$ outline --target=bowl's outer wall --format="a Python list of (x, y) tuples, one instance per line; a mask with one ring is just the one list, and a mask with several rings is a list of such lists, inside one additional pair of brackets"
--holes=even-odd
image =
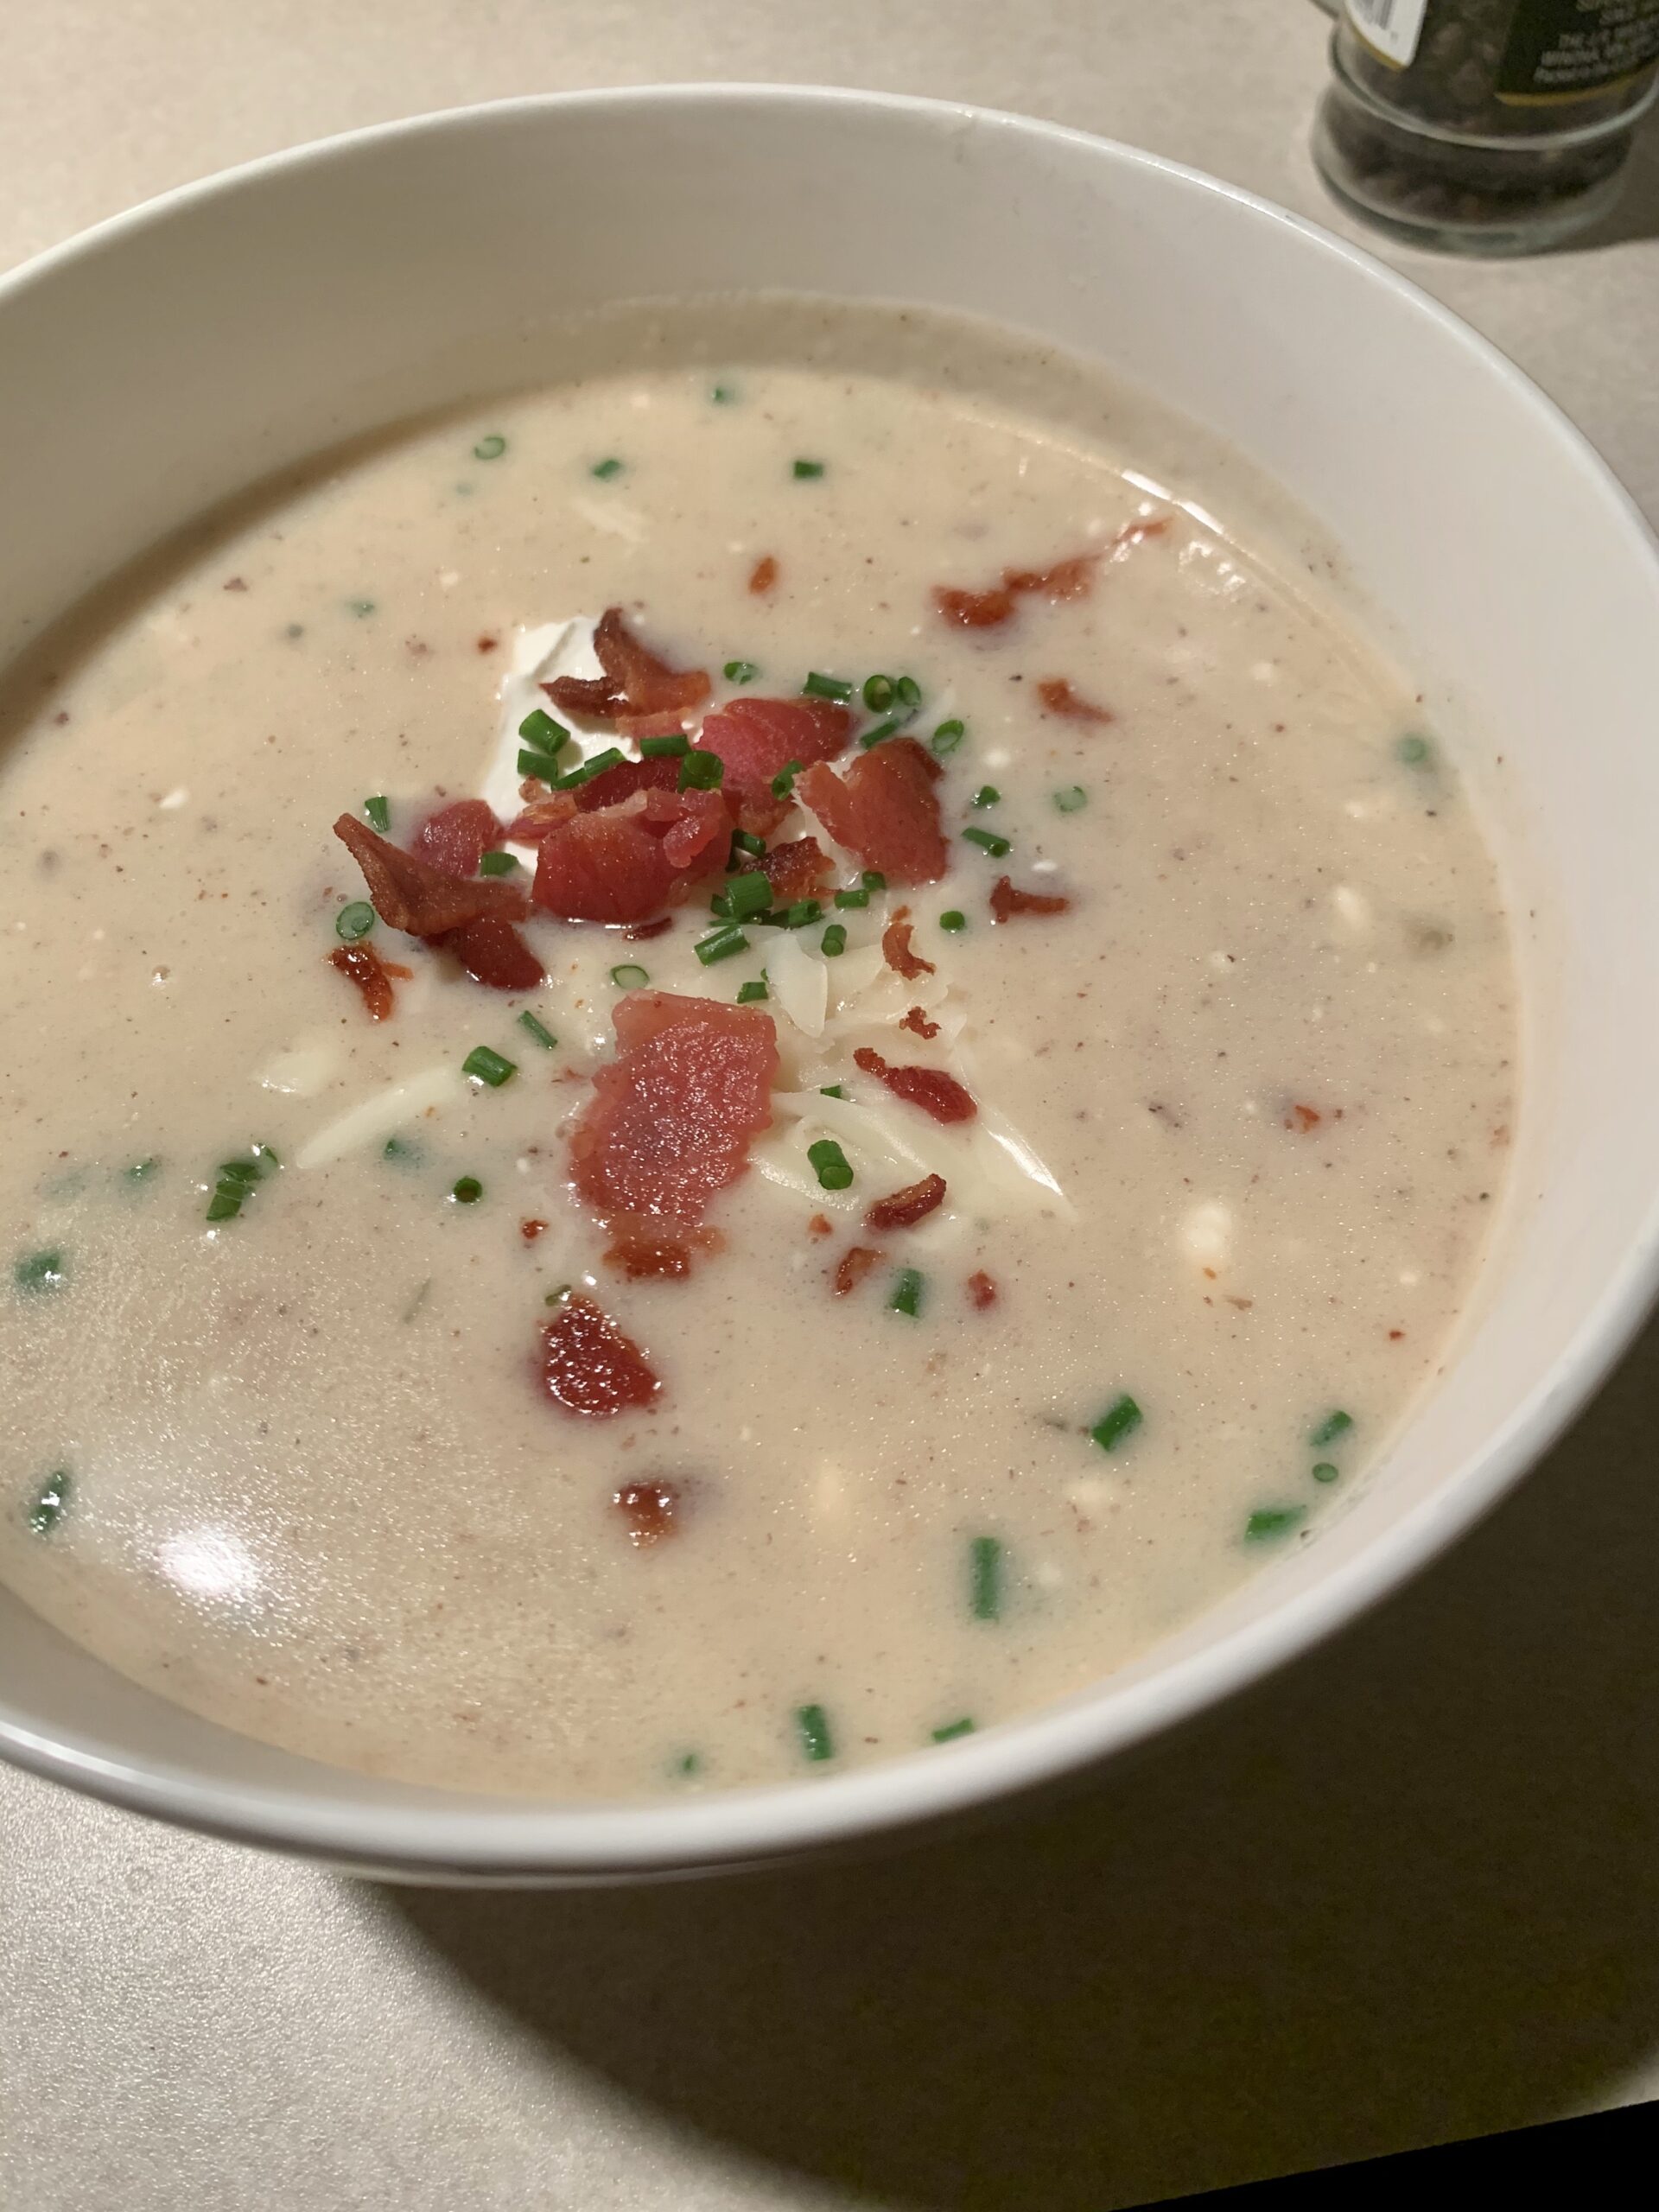
[(1503, 862), (1523, 926), (1529, 1059), (1502, 1255), (1449, 1374), (1346, 1515), (1135, 1667), (1033, 1719), (920, 1758), (792, 1787), (657, 1806), (554, 1808), (408, 1789), (320, 1767), (213, 1728), (116, 1678), (14, 1605), (0, 1606), (0, 1745), (26, 1764), (151, 1811), (363, 1865), (583, 1879), (745, 1862), (928, 1816), (1033, 1783), (1147, 1736), (1326, 1633), (1442, 1546), (1510, 1483), (1592, 1387), (1645, 1310), (1654, 1280), (1659, 1152), (1649, 1103), (1659, 1085), (1659, 888), (1649, 827), (1659, 815), (1659, 563), (1640, 519), (1580, 438), (1500, 356), (1379, 266), (1255, 201), (1163, 163), (1050, 126), (926, 103), (772, 88), (712, 87), (525, 101), (380, 130), (270, 161), (119, 219), (0, 285), (0, 601), (7, 653), (85, 588), (189, 516), (265, 473), (403, 413), (532, 375), (550, 323), (616, 298), (770, 288), (907, 301), (995, 317), (1095, 357), (1236, 442), (1344, 546), (1357, 578), (1480, 743), (1476, 781), (1502, 788)]

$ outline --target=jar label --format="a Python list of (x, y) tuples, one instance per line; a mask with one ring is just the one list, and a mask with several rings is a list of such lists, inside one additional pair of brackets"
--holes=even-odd
[(1635, 76), (1659, 57), (1659, 0), (1519, 0), (1494, 85), (1497, 99), (1506, 105), (1547, 105), (1592, 96)]
[(1345, 0), (1346, 15), (1357, 35), (1382, 60), (1403, 68), (1413, 60), (1417, 48), (1428, 0)]

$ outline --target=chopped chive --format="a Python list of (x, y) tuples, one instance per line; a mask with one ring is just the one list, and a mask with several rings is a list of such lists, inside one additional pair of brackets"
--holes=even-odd
[(766, 849), (764, 838), (739, 830), (732, 834), (732, 851), (753, 857), (764, 857)]
[(395, 1135), (387, 1139), (383, 1147), (382, 1157), (387, 1160), (413, 1165), (420, 1160), (419, 1148)]
[(1081, 810), (1086, 803), (1086, 793), (1081, 785), (1073, 785), (1057, 791), (1053, 794), (1053, 804), (1061, 813), (1071, 813)]
[(32, 1294), (54, 1290), (62, 1287), (67, 1276), (66, 1263), (62, 1251), (54, 1249), (26, 1255), (14, 1263), (13, 1283), (21, 1290)]
[(1329, 1484), (1337, 1481), (1339, 1477), (1339, 1469), (1335, 1464), (1329, 1462), (1315, 1463), (1312, 1469), (1312, 1476), (1313, 1480), (1321, 1484)]
[(527, 1009), (520, 1012), (518, 1020), (520, 1026), (546, 1050), (556, 1047), (557, 1039), (538, 1019), (533, 1013)]
[(921, 706), (923, 695), (920, 684), (914, 677), (908, 675), (901, 675), (894, 682), (894, 693), (898, 702), (906, 711), (907, 716), (912, 717)]
[(134, 1184), (140, 1184), (149, 1179), (159, 1171), (161, 1163), (158, 1158), (150, 1156), (130, 1164), (122, 1172), (124, 1181)]
[(936, 1743), (945, 1743), (975, 1732), (975, 1723), (971, 1718), (965, 1716), (931, 1731), (931, 1740)]
[(1412, 734), (1402, 737), (1397, 742), (1395, 748), (1397, 759), (1408, 765), (1421, 766), (1430, 758), (1430, 747), (1427, 741), (1420, 734)]
[(664, 735), (642, 738), (638, 741), (641, 756), (646, 759), (682, 757), (690, 750), (690, 741), (683, 732)]
[(566, 727), (559, 723), (543, 709), (536, 708), (531, 710), (518, 725), (517, 735), (537, 749), (554, 755), (559, 753), (569, 741), (570, 734)]
[(595, 779), (613, 768), (624, 764), (626, 757), (619, 747), (610, 747), (603, 749), (581, 763), (573, 770), (556, 779), (556, 787), (562, 790), (579, 787)]
[(959, 718), (951, 718), (943, 721), (936, 728), (931, 741), (931, 749), (938, 757), (945, 757), (955, 752), (963, 741), (965, 735), (965, 723)]
[(798, 929), (810, 925), (822, 918), (823, 911), (821, 902), (812, 898), (792, 902), (782, 913), (782, 925), (791, 929)]
[(867, 677), (861, 688), (861, 695), (864, 706), (871, 711), (879, 714), (885, 713), (893, 702), (894, 691), (893, 681), (884, 674), (876, 673)]
[(1005, 856), (1011, 849), (1011, 842), (1007, 838), (998, 834), (976, 827), (969, 827), (961, 833), (964, 839), (977, 845), (991, 857), (999, 858)]
[(946, 910), (938, 916), (938, 925), (941, 930), (950, 933), (957, 933), (964, 931), (967, 925), (966, 916), (959, 910)]
[(449, 1195), (455, 1203), (469, 1205), (477, 1202), (483, 1194), (483, 1185), (476, 1177), (464, 1175), (455, 1182)]
[(889, 1310), (912, 1318), (918, 1318), (925, 1292), (925, 1279), (920, 1271), (912, 1268), (900, 1270), (887, 1303)]
[(715, 964), (748, 948), (750, 941), (741, 930), (734, 925), (729, 925), (696, 942), (693, 948), (700, 963), (705, 966)]
[(374, 830), (384, 836), (389, 831), (390, 823), (389, 801), (385, 796), (378, 794), (365, 800), (362, 811)]
[(820, 1095), (844, 1100), (849, 1096), (843, 1085), (836, 1084), (820, 1087)]
[(650, 982), (649, 972), (641, 965), (635, 963), (624, 963), (614, 966), (610, 972), (610, 980), (619, 988), (630, 990), (644, 987)]
[(1327, 1414), (1310, 1433), (1309, 1442), (1317, 1448), (1331, 1445), (1351, 1429), (1354, 1425), (1352, 1416), (1339, 1408)]
[(737, 994), (737, 1003), (741, 1004), (760, 1002), (767, 1000), (769, 996), (769, 987), (765, 976), (747, 982), (741, 986)]
[(760, 672), (757, 664), (743, 659), (732, 659), (724, 664), (723, 674), (727, 680), (740, 684), (747, 684), (753, 682)]
[(831, 924), (824, 930), (821, 941), (821, 950), (827, 957), (839, 957), (845, 951), (847, 938), (846, 928), (841, 924)]
[(29, 1527), (36, 1535), (47, 1535), (53, 1530), (69, 1508), (73, 1487), (73, 1478), (67, 1470), (59, 1469), (46, 1478), (29, 1504), (26, 1516)]
[(792, 463), (792, 475), (798, 480), (815, 480), (822, 477), (825, 472), (825, 465), (823, 461), (798, 458)]
[(718, 753), (688, 751), (681, 760), (677, 786), (682, 791), (692, 789), (712, 791), (720, 787), (724, 775), (724, 763)]
[(711, 388), (709, 396), (712, 403), (717, 404), (734, 404), (737, 396), (734, 385), (718, 382)]
[(855, 684), (817, 671), (808, 672), (801, 686), (803, 696), (817, 697), (844, 704), (852, 699), (855, 690)]
[(808, 1158), (822, 1188), (828, 1190), (841, 1190), (849, 1187), (854, 1180), (854, 1172), (839, 1144), (834, 1140), (826, 1138), (816, 1141), (808, 1147)]
[(881, 891), (887, 888), (887, 878), (881, 871), (866, 869), (861, 872), (861, 881), (862, 887), (869, 891)]
[(796, 776), (802, 771), (804, 764), (798, 760), (791, 760), (772, 779), (770, 788), (774, 798), (783, 798), (790, 797), (792, 793)]
[(673, 1776), (689, 1777), (696, 1775), (701, 1770), (702, 1761), (696, 1751), (687, 1751), (678, 1755), (671, 1761), (670, 1770)]
[(1096, 1424), (1090, 1428), (1089, 1434), (1100, 1448), (1109, 1452), (1115, 1451), (1123, 1440), (1141, 1425), (1144, 1417), (1137, 1402), (1125, 1393), (1116, 1399)]
[(519, 868), (520, 863), (517, 855), (506, 850), (493, 850), (484, 853), (480, 859), (479, 872), (484, 877), (502, 877), (512, 874)]
[(870, 749), (899, 732), (905, 726), (902, 719), (889, 717), (861, 734), (859, 742), (861, 749)]
[(833, 1737), (826, 1713), (821, 1705), (810, 1704), (797, 1707), (794, 1716), (803, 1751), (809, 1760), (816, 1762), (826, 1761), (834, 1756)]
[(834, 893), (834, 904), (838, 909), (849, 910), (867, 908), (869, 903), (870, 893), (861, 887), (854, 889), (838, 890)]
[(971, 1540), (969, 1547), (969, 1585), (971, 1612), (976, 1620), (995, 1620), (1001, 1618), (1003, 1601), (1003, 1548), (999, 1539), (990, 1536), (979, 1536)]
[(741, 872), (731, 880), (726, 895), (730, 913), (737, 919), (747, 919), (766, 911), (770, 904), (772, 887), (766, 877), (759, 870)]
[(516, 1065), (487, 1046), (479, 1046), (467, 1053), (462, 1064), (462, 1072), (469, 1077), (491, 1088), (501, 1088), (517, 1071)]
[(473, 448), (474, 457), (482, 462), (499, 459), (506, 451), (507, 441), (501, 434), (493, 433), (483, 436)]
[(558, 785), (561, 777), (557, 763), (554, 756), (521, 748), (517, 756), (517, 772), (521, 778), (531, 777), (553, 785)]
[(376, 610), (376, 602), (368, 598), (354, 598), (347, 601), (346, 605), (349, 612), (360, 619), (373, 613)]
[(255, 1143), (248, 1158), (221, 1162), (217, 1171), (217, 1181), (205, 1216), (210, 1224), (232, 1219), (238, 1215), (245, 1202), (264, 1175), (267, 1162), (280, 1167), (280, 1161), (271, 1147)]
[(376, 918), (374, 907), (365, 901), (353, 901), (342, 907), (337, 913), (335, 925), (336, 934), (342, 942), (348, 944), (358, 942), (373, 929)]
[(988, 784), (983, 785), (973, 795), (971, 804), (977, 809), (990, 807), (1000, 803), (1001, 796), (999, 788)]
[(1306, 1516), (1306, 1506), (1300, 1505), (1262, 1509), (1251, 1512), (1247, 1520), (1244, 1534), (1246, 1541), (1257, 1541), (1276, 1538), (1289, 1532)]
[(606, 481), (611, 480), (621, 473), (624, 464), (620, 458), (610, 456), (602, 460), (592, 467), (590, 473), (596, 479)]

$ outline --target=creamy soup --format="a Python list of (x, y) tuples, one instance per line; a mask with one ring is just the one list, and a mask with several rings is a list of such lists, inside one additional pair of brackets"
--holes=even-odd
[(191, 1711), (316, 1758), (417, 1782), (535, 1795), (619, 1796), (824, 1773), (983, 1729), (1099, 1678), (1319, 1529), (1434, 1370), (1475, 1274), (1513, 1114), (1513, 982), (1495, 876), (1444, 740), (1341, 607), (1325, 554), (1225, 455), (1085, 369), (966, 325), (780, 302), (623, 318), (549, 356), (545, 389), (400, 429), (214, 518), (85, 607), (10, 679), (3, 749), (0, 1382), (7, 1412), (0, 1577), (67, 1636)]

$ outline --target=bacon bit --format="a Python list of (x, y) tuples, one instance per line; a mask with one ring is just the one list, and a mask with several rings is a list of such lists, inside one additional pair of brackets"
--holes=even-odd
[(486, 654), (496, 650), (499, 643), (499, 637), (484, 633), (477, 639), (477, 650), (480, 654)]
[(567, 1299), (554, 1318), (542, 1325), (538, 1380), (549, 1397), (571, 1414), (598, 1418), (610, 1417), (624, 1410), (649, 1405), (661, 1387), (640, 1348), (588, 1297), (578, 1292)]
[(946, 1071), (916, 1065), (892, 1066), (874, 1048), (860, 1047), (854, 1053), (855, 1063), (862, 1071), (878, 1076), (893, 1094), (912, 1103), (943, 1124), (969, 1121), (976, 1116), (977, 1104), (964, 1087)]
[(1042, 595), (1057, 603), (1087, 595), (1092, 588), (1096, 568), (1103, 553), (1089, 552), (1062, 559), (1040, 570), (1004, 570), (1004, 582), (1008, 590), (1019, 595)]
[(787, 810), (788, 803), (773, 798), (771, 782), (791, 760), (806, 766), (834, 758), (842, 751), (850, 735), (854, 718), (849, 709), (837, 702), (815, 698), (779, 699), (745, 696), (732, 699), (705, 718), (695, 749), (717, 753), (724, 766), (723, 787), (728, 797), (771, 814), (773, 826)]
[(914, 952), (912, 948), (912, 925), (909, 919), (910, 909), (905, 905), (895, 909), (881, 939), (883, 955), (887, 964), (906, 980), (914, 980), (923, 975), (937, 973), (935, 965)]
[[(359, 989), (370, 1018), (378, 1022), (391, 1017), (396, 999), (388, 969), (371, 944), (359, 943), (337, 946), (327, 956), (331, 965)], [(399, 972), (407, 976), (410, 972), (405, 968)]]
[(828, 1217), (821, 1212), (810, 1217), (807, 1225), (809, 1235), (819, 1238), (833, 1234), (833, 1225)]
[(1042, 569), (1004, 569), (1001, 584), (979, 592), (936, 587), (933, 595), (936, 607), (944, 618), (968, 629), (997, 626), (1013, 617), (1019, 596), (1041, 594), (1055, 603), (1084, 596), (1091, 590), (1098, 565), (1121, 549), (1168, 530), (1168, 518), (1137, 520), (1123, 527), (1104, 547), (1062, 559)]
[(537, 1218), (528, 1218), (520, 1222), (520, 1236), (526, 1243), (532, 1243), (547, 1230), (549, 1224), (544, 1220)]
[(1068, 910), (1071, 902), (1067, 896), (1037, 893), (1014, 887), (1007, 875), (998, 879), (989, 896), (988, 903), (995, 924), (1002, 924), (1017, 916), (1038, 916), (1056, 914)]
[(1300, 1134), (1306, 1134), (1320, 1124), (1323, 1117), (1320, 1111), (1301, 1103), (1292, 1103), (1285, 1116), (1283, 1126)]
[(776, 584), (779, 571), (779, 565), (774, 556), (767, 555), (758, 560), (751, 572), (748, 581), (748, 591), (754, 595), (764, 595), (771, 591)]
[(783, 906), (810, 897), (821, 889), (834, 871), (833, 863), (814, 838), (810, 836), (772, 848), (758, 862), (758, 870), (767, 879), (775, 905)]
[(245, 579), (238, 575), (226, 580), (222, 588), (226, 592), (244, 593), (247, 591), (248, 586)]
[(512, 921), (524, 918), (531, 908), (528, 894), (508, 879), (484, 877), (461, 881), (437, 867), (390, 843), (351, 814), (341, 814), (334, 826), (335, 835), (346, 844), (362, 869), (371, 902), (386, 925), (423, 938), (442, 935), (488, 914)]
[(871, 1205), (864, 1217), (865, 1226), (877, 1231), (912, 1226), (936, 1210), (944, 1199), (947, 1187), (945, 1179), (936, 1173)]
[(1000, 626), (1013, 617), (1016, 603), (1013, 592), (1005, 585), (977, 592), (946, 587), (936, 588), (933, 594), (936, 607), (944, 618), (963, 627), (976, 629)]
[(833, 1283), (836, 1296), (846, 1296), (856, 1288), (883, 1255), (875, 1249), (852, 1246), (842, 1255), (834, 1272)]
[(1062, 677), (1050, 677), (1040, 680), (1036, 688), (1046, 711), (1067, 718), (1096, 725), (1104, 725), (1116, 719), (1112, 710), (1094, 703), (1076, 691), (1068, 679)]
[(650, 1546), (674, 1531), (675, 1517), (680, 1501), (677, 1487), (664, 1481), (632, 1482), (614, 1491), (613, 1503), (628, 1523), (629, 1541), (637, 1548)]
[(665, 914), (650, 921), (631, 925), (622, 927), (620, 933), (626, 940), (632, 942), (647, 941), (659, 937), (673, 928), (673, 916)]
[(536, 906), (568, 919), (627, 925), (649, 921), (693, 891), (697, 882), (725, 861), (732, 822), (719, 791), (649, 790), (619, 805), (574, 816), (541, 837), (533, 892)]
[(671, 711), (645, 715), (618, 715), (615, 726), (619, 732), (632, 739), (684, 734), (684, 716), (677, 711)]
[(925, 1039), (931, 1039), (939, 1033), (939, 1024), (929, 1019), (921, 1007), (913, 1005), (902, 1018), (898, 1026), (912, 1033)]
[(541, 962), (512, 923), (499, 917), (486, 914), (435, 940), (453, 952), (467, 972), (479, 983), (492, 988), (522, 991), (534, 988), (545, 979)]
[(446, 874), (461, 880), (476, 876), (482, 854), (501, 842), (502, 828), (492, 809), (481, 799), (467, 799), (447, 804), (423, 821), (410, 841), (410, 850), (419, 858)]
[(572, 795), (577, 811), (589, 812), (624, 802), (638, 791), (674, 791), (678, 783), (679, 761), (673, 758), (650, 758), (639, 760), (624, 760), (575, 790)]
[(833, 840), (855, 853), (866, 867), (881, 871), (895, 884), (911, 886), (935, 881), (944, 874), (950, 860), (933, 785), (942, 772), (939, 762), (911, 737), (895, 737), (860, 755), (842, 777), (823, 764), (814, 764), (797, 780), (797, 795), (817, 815)]
[[(506, 842), (536, 843), (571, 820), (579, 810), (575, 795), (570, 792), (550, 793), (539, 782), (532, 787), (540, 795), (534, 798), (509, 826), (505, 833)], [(521, 785), (521, 797), (530, 786)]]
[(541, 686), (555, 704), (566, 711), (607, 721), (623, 715), (636, 716), (686, 713), (702, 704), (710, 695), (711, 684), (704, 670), (677, 671), (632, 634), (620, 605), (606, 608), (594, 629), (594, 648), (604, 674), (597, 679), (559, 677)]
[(997, 1301), (998, 1287), (994, 1279), (982, 1269), (968, 1277), (966, 1287), (971, 1302), (976, 1310), (986, 1310)]
[(665, 1233), (660, 1225), (639, 1217), (627, 1217), (612, 1226), (618, 1231), (602, 1258), (630, 1280), (681, 1279), (691, 1274), (696, 1253), (721, 1249), (724, 1241), (716, 1230), (689, 1230), (682, 1236)]

